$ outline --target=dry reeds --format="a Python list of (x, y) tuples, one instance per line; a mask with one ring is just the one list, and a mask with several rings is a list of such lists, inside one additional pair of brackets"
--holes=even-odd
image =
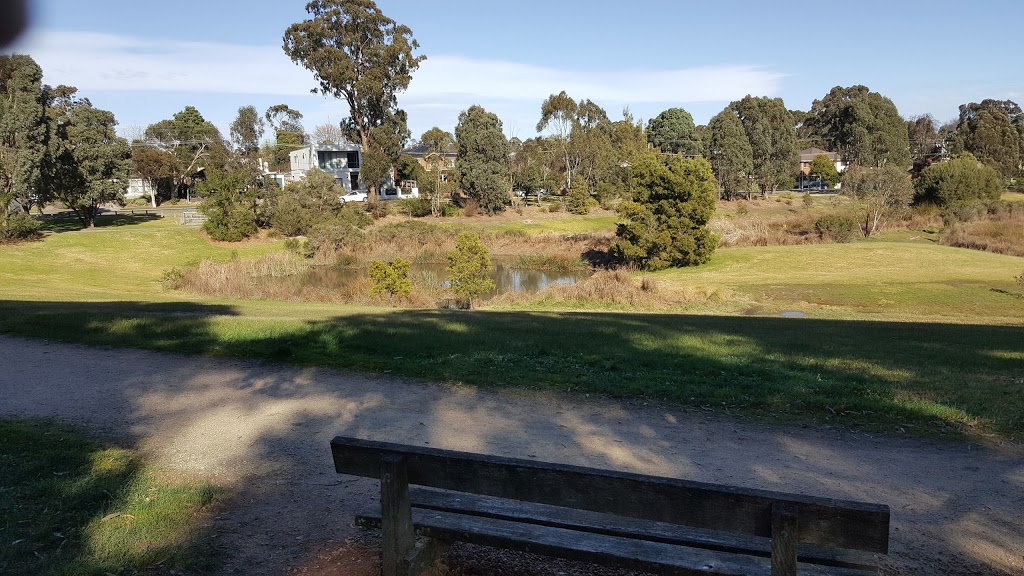
[(537, 304), (575, 308), (582, 307), (622, 307), (646, 310), (653, 310), (698, 304), (722, 300), (723, 296), (719, 290), (696, 287), (676, 287), (670, 290), (662, 289), (653, 277), (642, 277), (638, 281), (630, 271), (623, 269), (599, 271), (590, 277), (574, 284), (561, 284), (549, 286), (537, 293), (504, 293), (486, 302), (490, 306)]

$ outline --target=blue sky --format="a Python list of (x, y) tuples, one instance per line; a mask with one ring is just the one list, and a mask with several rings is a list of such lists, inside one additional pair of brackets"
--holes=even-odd
[[(1024, 4), (1015, 0), (810, 2), (639, 0), (616, 2), (572, 0), (519, 0), (507, 3), (465, 0), (377, 0), (384, 14), (411, 28), (427, 59), (400, 100), (414, 137), (435, 125), (452, 131), (460, 111), (476, 103), (499, 115), (509, 136), (533, 137), (542, 99), (563, 89), (576, 99), (591, 98), (616, 120), (627, 105), (635, 117), (647, 120), (668, 107), (684, 107), (702, 124), (731, 101), (747, 94), (782, 97), (789, 108), (806, 110), (833, 87), (862, 84), (893, 99), (904, 117), (931, 112), (941, 123), (956, 117), (959, 104), (990, 98), (1024, 101), (1024, 79), (1019, 62), (1024, 46), (1019, 26), (1024, 19)], [(304, 113), (306, 129), (347, 116), (344, 102), (309, 94), (315, 84), (311, 74), (290, 62), (281, 49), (281, 36), (289, 24), (306, 19), (305, 0), (252, 0), (245, 2), (178, 0), (174, 2), (31, 0), (34, 14), (32, 30), (10, 50), (31, 54), (42, 65), (46, 83), (74, 85), (97, 106), (114, 112), (127, 135), (193, 104), (227, 136), (227, 127), (241, 105), (255, 105), (260, 111), (283, 102)]]

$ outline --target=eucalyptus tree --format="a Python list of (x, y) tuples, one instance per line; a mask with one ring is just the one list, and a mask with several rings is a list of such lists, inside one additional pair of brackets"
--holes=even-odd
[(264, 114), (264, 118), (273, 136), (273, 142), (265, 145), (263, 149), (263, 153), (272, 170), (283, 172), (290, 170), (290, 153), (306, 144), (302, 121), (303, 115), (300, 111), (293, 109), (286, 104), (282, 103), (269, 107)]
[(404, 142), (408, 137), (405, 113), (397, 106), (397, 95), (407, 89), (413, 75), (426, 56), (412, 54), (420, 46), (413, 37), (411, 29), (385, 16), (372, 0), (313, 0), (305, 6), (311, 18), (290, 26), (284, 34), (283, 49), (290, 58), (312, 72), (318, 84), (315, 91), (345, 100), (349, 109), (349, 116), (344, 123), (347, 133), (362, 145), (366, 166), (360, 173), (369, 172), (371, 198), (376, 199), (380, 167), (397, 160)]
[(252, 158), (259, 151), (260, 141), (264, 132), (264, 125), (263, 120), (259, 115), (254, 106), (248, 105), (239, 108), (237, 116), (230, 126), (230, 137), (237, 153), (246, 158)]
[(774, 189), (787, 181), (796, 170), (797, 164), (795, 145), (795, 130), (792, 116), (780, 98), (756, 97), (748, 96), (728, 106), (739, 117), (752, 152), (753, 164), (752, 177), (762, 194)]
[(835, 86), (823, 99), (813, 101), (808, 122), (818, 133), (827, 147), (841, 154), (847, 164), (879, 167), (888, 164), (906, 167), (911, 166), (908, 135), (905, 122), (890, 99), (861, 85), (846, 88)]
[(972, 103), (961, 105), (954, 139), (956, 152), (969, 152), (981, 162), (992, 166), (1004, 177), (1012, 177), (1020, 174), (1024, 157), (1024, 115), (1019, 105), (1009, 100), (1002, 101), (987, 99), (979, 103)]
[(709, 141), (706, 153), (718, 181), (723, 197), (730, 199), (741, 191), (746, 191), (749, 198), (750, 188), (750, 180), (753, 170), (753, 153), (740, 119), (732, 109), (727, 108), (712, 118), (708, 125)]

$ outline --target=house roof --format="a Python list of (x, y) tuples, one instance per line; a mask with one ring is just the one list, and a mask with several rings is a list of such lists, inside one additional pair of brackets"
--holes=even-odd
[(834, 162), (838, 162), (842, 159), (838, 153), (828, 151), (815, 147), (804, 149), (799, 151), (800, 161), (803, 163), (810, 163), (813, 159), (815, 157), (821, 154), (825, 154), (828, 158)]
[[(429, 152), (429, 146), (425, 144), (418, 144), (418, 145), (409, 147), (403, 150), (403, 154), (406, 154), (415, 158), (418, 157), (425, 157)], [(457, 155), (455, 151), (447, 151), (443, 153), (446, 156), (451, 156), (453, 157)]]

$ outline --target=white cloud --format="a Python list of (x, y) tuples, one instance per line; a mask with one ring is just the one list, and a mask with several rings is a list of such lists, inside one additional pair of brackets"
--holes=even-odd
[[(590, 98), (613, 113), (628, 105), (651, 116), (669, 105), (732, 101), (747, 94), (778, 95), (784, 75), (758, 66), (693, 67), (664, 70), (626, 70), (582, 71), (504, 61), (482, 60), (464, 56), (430, 55), (415, 75), (409, 91), (401, 96), (401, 104), (409, 113), (414, 133), (433, 125), (452, 127), (459, 112), (472, 104), (481, 104), (506, 120), (506, 127), (531, 132), (543, 99), (564, 89), (574, 98)], [(308, 100), (310, 88), (316, 85), (311, 73), (292, 63), (278, 45), (256, 46), (211, 42), (194, 42), (101, 33), (37, 30), (15, 49), (31, 54), (43, 68), (46, 83), (74, 85), (85, 95), (100, 91), (115, 93), (149, 92), (221, 95), (233, 94)], [(306, 114), (309, 121), (323, 114)], [(145, 98), (140, 98), (137, 106), (145, 106)], [(192, 98), (202, 108), (202, 98)], [(330, 106), (337, 117), (339, 108)]]

